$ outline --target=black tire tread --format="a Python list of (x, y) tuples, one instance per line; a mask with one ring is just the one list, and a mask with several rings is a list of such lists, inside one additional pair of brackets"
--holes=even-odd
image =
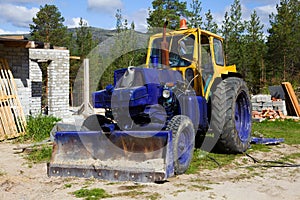
[(188, 169), (177, 164), (176, 163), (177, 151), (175, 143), (178, 140), (175, 138), (179, 137), (179, 134), (181, 133), (178, 132), (182, 123), (187, 123), (192, 129), (192, 130), (194, 134), (192, 138), (192, 142), (193, 148), (195, 145), (195, 130), (192, 122), (189, 117), (182, 115), (176, 115), (171, 119), (167, 125), (166, 130), (172, 130), (172, 134), (173, 146), (174, 160), (175, 174), (177, 175), (182, 174)]
[(249, 142), (245, 143), (239, 142), (238, 134), (235, 133), (234, 115), (233, 104), (235, 101), (236, 96), (239, 92), (241, 90), (245, 91), (249, 99), (249, 92), (245, 82), (241, 78), (231, 77), (222, 81), (217, 87), (213, 94), (212, 101), (212, 109), (211, 128), (215, 135), (218, 139), (216, 146), (215, 146), (217, 150), (226, 153), (239, 153), (243, 152), (247, 150), (250, 144), (250, 137)]

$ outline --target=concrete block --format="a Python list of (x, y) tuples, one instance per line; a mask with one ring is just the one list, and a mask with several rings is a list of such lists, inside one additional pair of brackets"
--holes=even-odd
[(271, 101), (267, 101), (269, 102), (264, 102), (262, 103), (263, 107), (268, 107), (272, 108), (273, 106), (273, 102)]
[(263, 95), (259, 94), (261, 95), (254, 95), (252, 98), (254, 102), (267, 102), (271, 101), (271, 95)]
[(285, 101), (273, 101), (273, 106), (285, 106)]

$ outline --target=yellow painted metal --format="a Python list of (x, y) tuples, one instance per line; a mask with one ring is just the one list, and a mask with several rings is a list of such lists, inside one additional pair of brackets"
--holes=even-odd
[[(181, 67), (171, 67), (172, 70), (180, 71), (183, 77), (185, 77), (186, 70), (189, 68), (193, 70), (195, 76), (198, 75), (195, 79), (194, 89), (198, 95), (203, 96), (208, 100), (209, 96), (210, 96), (211, 92), (210, 92), (216, 78), (220, 78), (224, 74), (233, 73), (237, 73), (236, 67), (235, 65), (227, 66), (225, 65), (226, 61), (224, 59), (224, 65), (222, 66), (218, 65), (216, 62), (214, 47), (214, 39), (219, 39), (223, 44), (223, 38), (215, 34), (208, 31), (203, 30), (196, 28), (191, 29), (174, 31), (171, 31), (166, 34), (167, 37), (171, 36), (182, 35), (188, 35), (193, 34), (195, 37), (195, 44), (193, 60), (190, 62), (193, 63), (189, 66)], [(209, 83), (206, 87), (206, 91), (204, 91), (204, 85), (202, 77), (202, 72), (203, 70), (201, 64), (201, 50), (200, 45), (201, 47), (200, 39), (202, 35), (208, 37), (209, 39), (210, 50), (213, 67), (214, 72)], [(146, 61), (146, 66), (150, 66), (151, 59), (150, 59), (152, 48), (151, 46), (154, 40), (158, 38), (162, 38), (162, 33), (156, 34), (150, 37), (148, 51)], [(170, 40), (170, 47), (172, 43), (172, 39)]]

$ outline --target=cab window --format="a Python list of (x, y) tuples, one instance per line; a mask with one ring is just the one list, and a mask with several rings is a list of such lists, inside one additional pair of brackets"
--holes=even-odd
[(224, 55), (222, 41), (218, 39), (214, 38), (214, 47), (215, 61), (217, 65), (224, 66)]
[[(193, 60), (194, 52), (195, 37), (193, 34), (189, 35), (185, 35), (181, 34), (179, 35), (171, 36), (167, 37), (167, 41), (169, 45), (169, 63), (170, 67), (182, 67), (189, 66)], [(156, 58), (158, 63), (158, 68), (160, 68), (162, 62), (161, 55), (160, 43), (162, 42), (162, 38), (158, 38), (153, 41), (152, 47), (151, 58)]]

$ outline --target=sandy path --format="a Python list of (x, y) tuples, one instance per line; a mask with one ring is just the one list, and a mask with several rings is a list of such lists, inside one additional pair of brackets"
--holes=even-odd
[[(207, 170), (202, 171), (194, 175), (183, 175), (171, 178), (165, 184), (135, 184), (130, 182), (122, 183), (112, 183), (105, 181), (92, 179), (68, 178), (48, 178), (46, 174), (46, 164), (33, 165), (30, 169), (22, 156), (14, 153), (13, 148), (17, 145), (5, 143), (0, 143), (0, 199), (9, 200), (36, 200), (77, 199), (70, 193), (84, 187), (91, 188), (102, 188), (114, 196), (111, 200), (124, 199), (153, 199), (157, 197), (156, 199), (184, 200), (195, 199), (228, 199), (232, 200), (239, 199), (300, 199), (300, 168), (296, 167), (282, 168), (284, 167), (268, 168), (257, 167), (250, 171), (242, 166), (254, 165), (252, 160), (247, 157), (243, 157), (234, 163), (244, 162), (238, 168), (236, 164), (211, 171)], [(262, 153), (264, 152), (255, 153), (254, 156), (259, 159), (273, 159), (286, 153), (300, 152), (300, 145), (289, 146), (287, 145), (281, 145), (273, 148), (272, 152)], [(296, 159), (296, 163), (300, 164), (300, 159)], [(132, 192), (125, 195), (124, 192)], [(67, 183), (70, 187), (65, 187)], [(132, 190), (132, 186), (137, 188)], [(125, 186), (131, 186), (130, 189)], [(122, 196), (115, 194), (124, 194)]]

